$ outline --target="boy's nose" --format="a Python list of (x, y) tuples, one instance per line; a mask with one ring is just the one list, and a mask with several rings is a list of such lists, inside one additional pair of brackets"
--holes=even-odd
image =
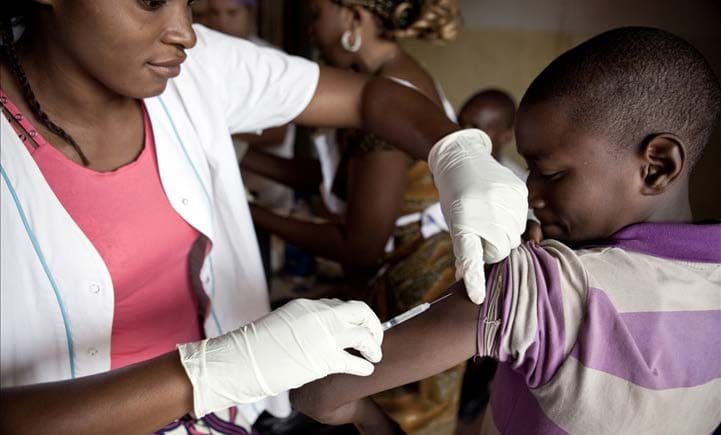
[(546, 205), (546, 201), (538, 197), (533, 197), (529, 196), (529, 208), (531, 208), (535, 210), (545, 208)]
[(535, 178), (533, 174), (529, 174), (527, 181), (527, 186), (529, 194), (529, 207), (535, 210), (544, 208), (547, 204), (542, 195), (542, 190), (539, 185), (539, 183), (535, 182)]

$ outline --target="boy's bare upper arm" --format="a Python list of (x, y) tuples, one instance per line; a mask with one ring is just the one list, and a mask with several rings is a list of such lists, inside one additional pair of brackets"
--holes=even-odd
[(475, 354), (477, 350), (477, 327), (479, 307), (469, 300), (462, 282), (452, 285), (453, 295), (435, 305), (423, 314), (386, 332), (383, 344), (383, 359), (375, 368), (373, 375), (366, 377), (347, 375), (333, 375), (307, 385), (292, 393), (294, 404), (300, 410), (311, 415), (328, 412), (345, 404), (378, 392), (425, 378), (461, 363)]

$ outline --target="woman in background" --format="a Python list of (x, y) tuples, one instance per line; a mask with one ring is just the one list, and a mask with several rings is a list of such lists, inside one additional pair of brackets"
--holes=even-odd
[[(70, 2), (47, 0), (11, 2), (0, 11), (2, 29), (0, 147), (1, 232), (0, 257), (0, 357), (1, 361), (0, 433), (148, 433), (191, 412), (202, 421), (189, 417), (174, 421), (166, 430), (188, 431), (192, 425), (221, 426), (242, 433), (248, 429), (254, 415), (238, 412), (234, 405), (245, 402), (257, 416), (263, 399), (333, 372), (370, 373), (374, 366), (343, 351), (355, 347), (369, 360), (379, 360), (380, 323), (364, 304), (327, 301), (300, 301), (269, 314), (265, 284), (229, 134), (261, 129), (293, 120), (313, 125), (362, 128), (376, 132), (419, 158), (431, 153), (441, 189), (453, 202), (472, 192), (478, 181), (442, 164), (472, 132), (459, 132), (426, 98), (386, 80), (330, 69), (191, 24), (190, 0), (82, 0)], [(392, 116), (374, 109), (377, 104), (394, 107)], [(523, 188), (516, 199), (527, 202)], [(471, 249), (477, 259), (484, 253)], [(472, 167), (489, 172), (476, 162)]]
[[(438, 207), (434, 225), (429, 208), (438, 202), (438, 195), (427, 165), (370, 133), (359, 130), (338, 130), (335, 137), (324, 136), (316, 139), (338, 144), (340, 157), (334, 178), (323, 195), (332, 210), (340, 215), (337, 222), (317, 224), (277, 215), (257, 205), (250, 205), (254, 220), (257, 225), (319, 256), (339, 261), (344, 267), (352, 296), (369, 300), (381, 319), (388, 318), (420, 303), (436, 299), (454, 280), (454, 265), (451, 240), (447, 232), (441, 231), (443, 218)], [(400, 46), (399, 38), (412, 38), (443, 42), (455, 38), (460, 24), (456, 1), (438, 0), (412, 1), (338, 0), (311, 0), (312, 37), (324, 61), (334, 66), (388, 78), (420, 92), (445, 109), (448, 117), (455, 121), (453, 110), (434, 80), (422, 66)], [(435, 377), (376, 398), (409, 432), (431, 430), (433, 434), (452, 433), (463, 370), (462, 365)], [(243, 168), (252, 169), (255, 156), (250, 155)]]

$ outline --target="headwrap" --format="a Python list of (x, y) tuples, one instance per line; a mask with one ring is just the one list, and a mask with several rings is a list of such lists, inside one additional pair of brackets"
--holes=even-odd
[(235, 3), (241, 6), (249, 7), (253, 8), (257, 6), (257, 1), (255, 0), (233, 0)]
[(355, 5), (365, 7), (381, 18), (385, 27), (391, 30), (404, 30), (411, 26), (421, 15), (423, 7), (423, 0), (334, 0), (335, 2), (344, 6), (350, 6)]

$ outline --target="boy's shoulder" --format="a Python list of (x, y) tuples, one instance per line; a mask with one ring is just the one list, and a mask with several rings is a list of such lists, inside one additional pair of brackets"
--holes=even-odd
[(586, 288), (582, 292), (596, 291), (603, 292), (620, 312), (635, 312), (640, 311), (718, 309), (721, 302), (721, 224), (655, 224), (645, 223), (624, 228), (604, 243), (573, 249), (559, 242), (551, 240), (542, 242), (540, 247), (558, 260), (559, 276), (584, 276)]

